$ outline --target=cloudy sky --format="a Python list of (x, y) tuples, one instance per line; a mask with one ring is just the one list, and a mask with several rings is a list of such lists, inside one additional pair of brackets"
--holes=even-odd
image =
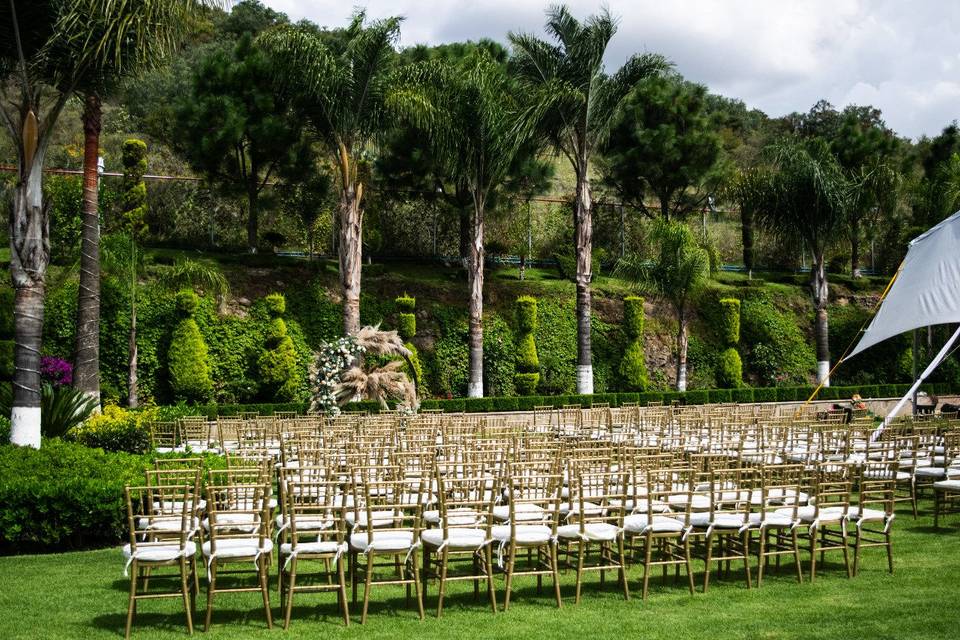
[[(806, 0), (802, 2), (779, 0), (609, 0), (606, 5), (622, 22), (606, 58), (609, 65), (618, 65), (632, 52), (649, 51), (665, 54), (686, 78), (706, 84), (714, 92), (737, 98), (774, 116), (807, 109), (822, 97), (837, 105), (870, 104), (881, 108), (889, 126), (904, 136), (935, 135), (960, 112), (960, 2), (926, 0)], [(369, 0), (364, 4), (370, 16), (404, 15), (402, 46), (490, 37), (504, 42), (509, 30), (541, 33), (546, 0)], [(263, 0), (294, 19), (305, 17), (325, 26), (342, 26), (352, 13), (351, 3), (340, 0)], [(600, 0), (571, 0), (567, 3), (580, 18), (598, 10)]]

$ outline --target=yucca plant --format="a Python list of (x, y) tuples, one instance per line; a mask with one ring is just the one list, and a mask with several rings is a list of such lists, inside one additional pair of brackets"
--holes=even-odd
[[(68, 386), (45, 383), (41, 389), (41, 433), (46, 438), (61, 437), (73, 428), (79, 426), (91, 415), (98, 404), (96, 400), (78, 389)], [(0, 388), (0, 409), (5, 413), (9, 413), (13, 401), (11, 387), (3, 384)]]

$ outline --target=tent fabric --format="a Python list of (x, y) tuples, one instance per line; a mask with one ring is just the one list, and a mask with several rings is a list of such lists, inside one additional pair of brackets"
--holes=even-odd
[(895, 281), (878, 312), (847, 359), (884, 340), (917, 328), (948, 323), (960, 323), (960, 210), (910, 242), (906, 256)]

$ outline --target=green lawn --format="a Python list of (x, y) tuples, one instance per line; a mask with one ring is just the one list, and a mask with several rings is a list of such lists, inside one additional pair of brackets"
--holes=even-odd
[[(556, 610), (549, 589), (537, 596), (532, 578), (519, 579), (519, 591), (508, 612), (493, 615), (482, 600), (474, 603), (470, 586), (456, 582), (441, 620), (433, 618), (429, 609), (436, 601), (429, 599), (427, 620), (419, 622), (413, 608), (406, 608), (399, 588), (374, 591), (368, 625), (343, 628), (335, 608), (333, 594), (299, 595), (290, 632), (302, 637), (427, 638), (538, 638), (542, 637), (731, 638), (955, 638), (960, 630), (960, 615), (955, 588), (960, 569), (960, 529), (955, 515), (941, 532), (934, 533), (929, 516), (915, 521), (905, 512), (894, 522), (896, 574), (888, 575), (881, 549), (869, 549), (859, 576), (849, 581), (839, 566), (830, 562), (814, 584), (797, 585), (787, 572), (766, 577), (762, 589), (746, 590), (739, 572), (724, 580), (711, 579), (710, 592), (690, 597), (680, 584), (655, 582), (646, 604), (635, 598), (626, 603), (612, 582), (600, 591), (595, 573), (590, 578), (581, 605), (572, 604), (573, 573), (564, 576), (564, 608)], [(122, 637), (128, 584), (122, 574), (122, 559), (117, 549), (55, 555), (0, 558), (0, 638), (81, 638), (85, 640)], [(256, 593), (219, 595), (211, 638), (282, 638), (280, 628), (267, 631)], [(186, 635), (182, 610), (173, 600), (141, 602), (133, 633), (134, 638), (180, 638)], [(631, 572), (634, 588), (640, 570)]]

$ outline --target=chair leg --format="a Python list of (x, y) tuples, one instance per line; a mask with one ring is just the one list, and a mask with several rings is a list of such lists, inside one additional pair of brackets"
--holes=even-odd
[(794, 553), (795, 564), (797, 573), (798, 583), (803, 583), (802, 572), (802, 565), (799, 546), (799, 542), (798, 533), (794, 527), (791, 532), (792, 545)]
[(192, 605), (191, 589), (189, 584), (188, 567), (188, 563), (186, 557), (181, 557), (180, 561), (181, 583), (182, 595), (186, 613), (188, 632), (191, 636), (193, 634)]
[(893, 575), (894, 569), (893, 558), (892, 543), (892, 539), (891, 534), (888, 528), (884, 535), (885, 535), (886, 547), (887, 551), (889, 572)]
[(809, 531), (810, 543), (811, 568), (810, 571), (810, 581), (812, 584), (815, 580), (816, 572), (817, 537), (818, 531), (812, 527)]
[(862, 535), (859, 526), (854, 537), (854, 547), (853, 570), (852, 572), (854, 576), (858, 575), (861, 550)]
[(645, 601), (648, 593), (649, 577), (651, 566), (652, 551), (654, 542), (650, 533), (645, 534), (643, 573), (642, 594), (642, 600)]
[(272, 629), (272, 612), (270, 603), (269, 586), (269, 578), (268, 574), (271, 561), (267, 558), (261, 557), (257, 561), (258, 575), (268, 629)]
[[(411, 558), (412, 562), (413, 582), (420, 621), (425, 618), (424, 605), (422, 594), (420, 590), (420, 583), (419, 566), (417, 563), (417, 553), (415, 549)], [(443, 587), (443, 583), (441, 583), (441, 590)], [(404, 571), (406, 571), (406, 567), (404, 567)]]
[(688, 538), (683, 540), (684, 545), (685, 563), (688, 578), (690, 594), (695, 595), (695, 585), (692, 567), (691, 551), (689, 539)]
[(741, 534), (741, 542), (743, 546), (743, 557), (747, 588), (749, 589), (752, 587), (751, 582), (751, 573), (749, 549), (749, 541), (750, 533), (748, 529)]
[(441, 564), (440, 569), (438, 595), (437, 614), (437, 618), (441, 617), (445, 592), (447, 572), (448, 568), (448, 552), (447, 548), (444, 548), (440, 560)]
[(549, 548), (549, 555), (551, 562), (552, 575), (556, 600), (558, 608), (562, 608), (562, 600), (558, 566), (559, 562), (558, 555), (558, 546), (555, 544), (551, 544)]
[(759, 532), (758, 547), (758, 565), (757, 586), (759, 589), (762, 585), (764, 569), (766, 562), (765, 552), (766, 540), (769, 534), (769, 530), (762, 526)]
[(621, 535), (617, 541), (618, 546), (619, 570), (618, 572), (619, 578), (622, 583), (625, 598), (628, 602), (630, 598), (629, 587), (626, 571), (626, 559), (623, 536)]
[(343, 564), (344, 562), (342, 557), (339, 557), (336, 562), (339, 582), (339, 589), (338, 593), (343, 614), (345, 626), (349, 627), (350, 623), (349, 606), (347, 596), (345, 571)]
[(362, 607), (361, 624), (365, 624), (368, 610), (369, 597), (373, 575), (373, 553), (368, 551), (367, 556), (366, 571), (364, 589), (364, 595)]
[(513, 575), (516, 551), (515, 545), (511, 543), (508, 555), (506, 571), (505, 585), (505, 589), (504, 612), (508, 609), (510, 601)]
[(129, 640), (134, 613), (137, 589), (137, 582), (139, 574), (139, 570), (136, 559), (131, 564), (131, 579), (127, 617), (125, 631), (125, 637)]
[(841, 536), (841, 541), (843, 552), (844, 561), (847, 573), (848, 578), (852, 578), (853, 576), (852, 566), (851, 565), (849, 555), (849, 548), (847, 535), (845, 530), (843, 530)]
[(703, 591), (705, 594), (708, 590), (711, 568), (713, 539), (709, 535), (705, 540), (706, 551), (705, 562), (705, 571)]
[(486, 545), (484, 548), (484, 555), (486, 568), (487, 582), (489, 595), (493, 613), (497, 613), (497, 603), (494, 583), (492, 550), (490, 545)]
[(204, 632), (208, 631), (210, 626), (212, 614), (213, 600), (215, 592), (217, 566), (215, 560), (211, 565), (210, 569), (211, 573), (208, 581), (207, 594), (207, 603)]
[[(283, 626), (284, 630), (288, 630), (292, 611), (292, 607), (296, 578), (297, 559), (295, 556), (290, 562), (290, 569), (287, 575), (287, 583), (286, 590), (281, 582), (281, 603), (284, 608), (284, 621)], [(284, 599), (284, 591), (286, 591), (285, 602)]]
[(575, 589), (575, 604), (579, 604), (581, 591), (583, 570), (585, 549), (586, 544), (583, 540), (578, 543), (578, 554)]

